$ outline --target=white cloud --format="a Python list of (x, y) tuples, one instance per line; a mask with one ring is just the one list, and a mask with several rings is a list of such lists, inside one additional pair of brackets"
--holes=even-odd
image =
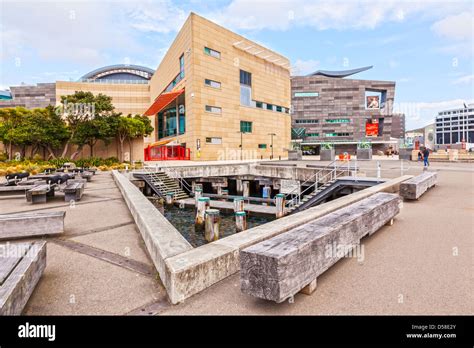
[(455, 84), (469, 84), (474, 82), (474, 74), (469, 74), (471, 75), (466, 75), (458, 78), (451, 83)]
[(467, 2), (432, 1), (374, 0), (359, 1), (317, 0), (308, 1), (304, 0), (233, 0), (228, 6), (208, 14), (211, 19), (223, 25), (234, 29), (253, 30), (267, 29), (284, 31), (293, 26), (310, 26), (320, 30), (331, 29), (372, 29), (388, 22), (401, 22), (414, 17), (419, 18), (430, 17), (458, 13), (460, 9), (471, 8)]
[(437, 34), (441, 36), (449, 39), (458, 40), (468, 40), (472, 41), (473, 37), (474, 27), (474, 17), (472, 13), (465, 12), (455, 15), (448, 16), (443, 19), (436, 22), (430, 28)]
[(291, 73), (293, 76), (297, 76), (304, 75), (314, 72), (319, 68), (320, 64), (321, 63), (317, 60), (304, 60), (298, 59), (293, 65)]
[(187, 17), (187, 13), (183, 10), (176, 6), (174, 6), (172, 2), (168, 0), (161, 0), (153, 2), (145, 2), (133, 3), (133, 8), (128, 13), (132, 27), (140, 31), (147, 32), (166, 33), (178, 31), (184, 23)]

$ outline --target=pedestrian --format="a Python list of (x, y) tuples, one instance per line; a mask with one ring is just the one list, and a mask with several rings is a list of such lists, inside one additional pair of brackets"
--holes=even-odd
[(428, 148), (425, 148), (423, 152), (424, 165), (425, 167), (429, 166), (429, 162), (428, 158), (430, 153)]
[(418, 160), (420, 163), (423, 157), (423, 155), (420, 149), (418, 152)]

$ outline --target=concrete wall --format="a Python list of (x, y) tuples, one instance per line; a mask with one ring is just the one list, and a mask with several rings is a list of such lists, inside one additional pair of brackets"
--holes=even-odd
[(22, 106), (29, 109), (36, 108), (40, 108), (45, 107), (49, 105), (54, 105), (56, 100), (56, 96), (55, 83), (39, 83), (35, 86), (16, 86), (10, 87), (13, 99), (11, 100), (0, 100), (0, 108)]
[[(144, 141), (143, 138), (134, 139), (130, 148), (128, 141), (124, 141), (124, 153), (128, 151), (129, 161), (144, 161)], [(119, 158), (118, 142), (114, 139), (111, 143), (107, 145), (100, 141), (94, 146), (94, 157), (99, 157), (104, 158), (115, 157)], [(87, 144), (74, 159), (86, 158), (90, 158), (90, 148)], [(77, 146), (71, 145), (67, 153), (66, 158), (70, 158), (72, 154), (77, 150)], [(40, 150), (35, 153), (47, 159), (48, 153), (42, 150)], [(26, 149), (26, 157), (29, 158), (33, 157), (31, 154), (31, 148), (29, 145)], [(13, 154), (19, 152), (21, 155), (22, 149), (18, 147), (13, 147)], [(57, 157), (60, 157), (62, 153), (62, 149), (58, 149), (55, 153)], [(0, 152), (6, 151), (2, 143), (0, 141)]]

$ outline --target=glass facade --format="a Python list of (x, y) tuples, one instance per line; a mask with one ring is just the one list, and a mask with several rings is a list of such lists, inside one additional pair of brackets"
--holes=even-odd
[(251, 73), (241, 70), (240, 71), (240, 91), (241, 91), (240, 95), (240, 99), (241, 105), (248, 106), (252, 106), (252, 100), (251, 79)]
[(178, 98), (177, 102), (173, 103), (174, 107), (170, 107), (158, 113), (156, 126), (158, 139), (174, 136), (181, 135), (186, 132), (186, 120), (184, 98), (184, 94), (179, 97)]

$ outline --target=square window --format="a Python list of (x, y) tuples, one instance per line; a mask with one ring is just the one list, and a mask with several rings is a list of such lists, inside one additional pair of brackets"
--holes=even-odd
[(251, 133), (252, 131), (252, 122), (244, 121), (240, 121), (240, 131), (244, 133)]

